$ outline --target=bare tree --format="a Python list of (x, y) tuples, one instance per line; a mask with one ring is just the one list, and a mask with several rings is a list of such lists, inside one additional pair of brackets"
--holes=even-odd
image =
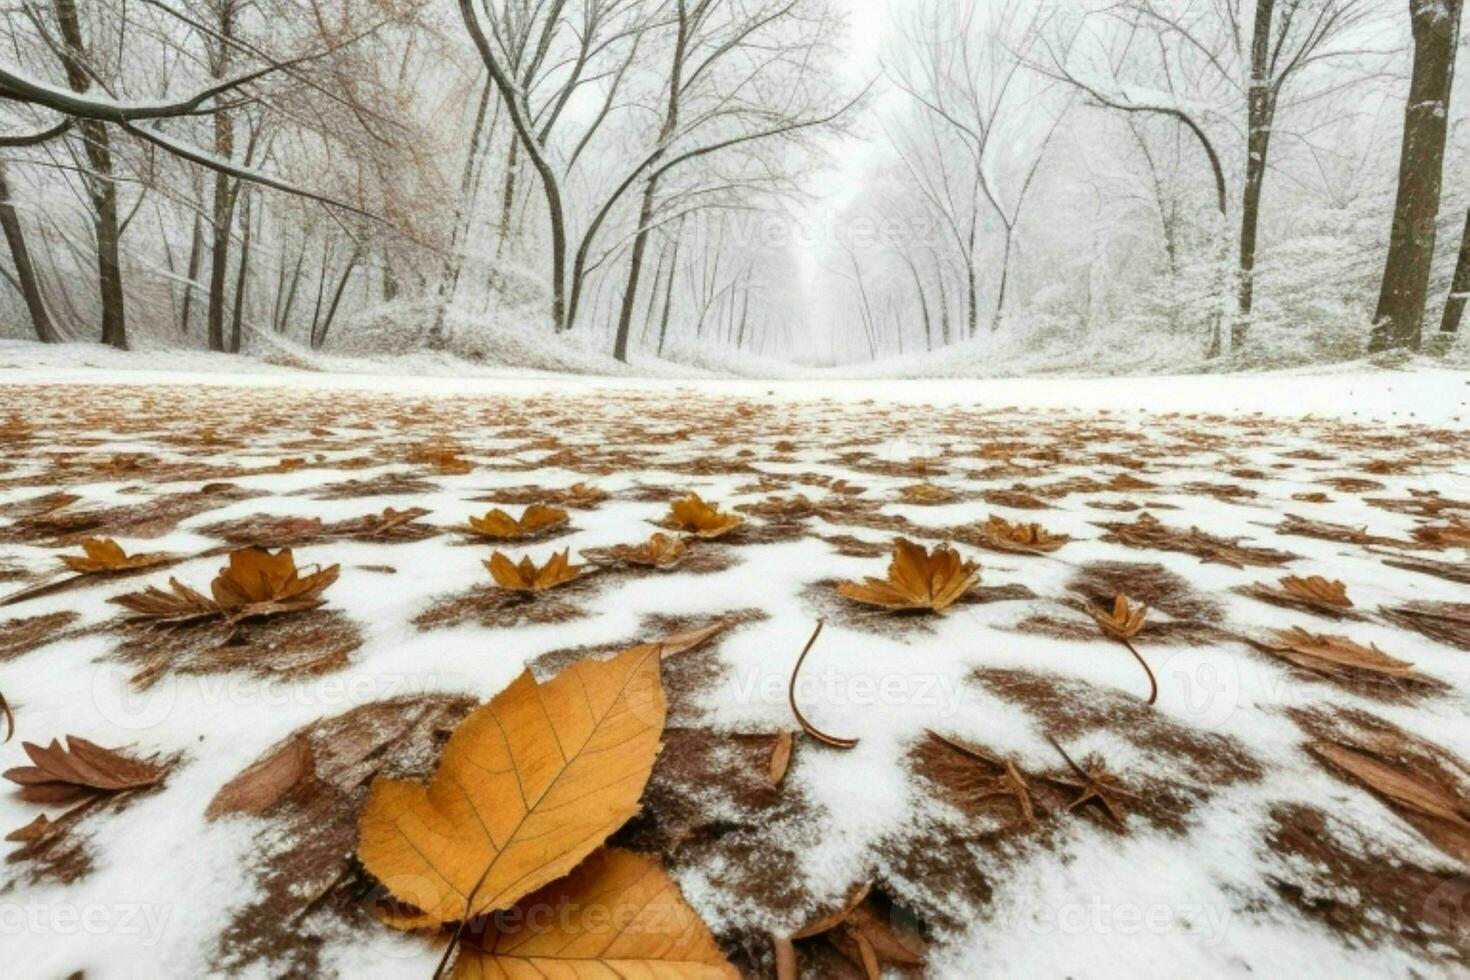
[(886, 64), (888, 77), (920, 107), (916, 134), (890, 136), (913, 179), (944, 222), (965, 270), (967, 335), (976, 336), (979, 318), (979, 261), (984, 212), (1000, 227), (1002, 257), (990, 327), (998, 330), (1004, 317), (1017, 229), (1030, 191), (1062, 115), (1048, 119), (1039, 136), (1026, 141), (1021, 158), (1005, 160), (1000, 133), (1017, 136), (1016, 121), (1032, 118), (1037, 92), (1027, 87), (1026, 57), (1040, 39), (1041, 17), (1027, 14), (1029, 5), (1018, 0), (1007, 0), (995, 5), (928, 0), (915, 8), (900, 46)]
[(1394, 348), (1420, 349), (1423, 325), (1436, 242), (1446, 137), (1462, 8), (1461, 0), (1408, 0), (1414, 43), (1414, 65), (1406, 106), (1398, 189), (1387, 262), (1369, 349), (1379, 351)]
[(648, 240), (658, 207), (661, 183), (678, 169), (724, 152), (751, 151), (763, 144), (794, 141), (834, 123), (853, 102), (836, 106), (824, 70), (837, 20), (824, 0), (764, 0), (742, 3), (719, 0), (674, 0), (670, 63), (660, 126), (649, 150), (603, 205), (578, 255), (578, 278), (585, 269), (584, 256), (602, 222), (625, 192), (642, 178), (643, 191), (614, 345), (614, 357), (625, 362)]
[(1467, 212), (1467, 217), (1451, 287), (1441, 323), (1441, 332), (1448, 335), (1458, 333), (1467, 301), (1470, 301), (1470, 212)]

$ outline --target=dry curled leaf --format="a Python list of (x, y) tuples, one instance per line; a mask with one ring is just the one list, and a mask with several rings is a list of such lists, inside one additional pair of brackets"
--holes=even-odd
[(546, 591), (577, 579), (582, 574), (583, 566), (572, 566), (569, 562), (569, 548), (553, 555), (539, 570), (528, 556), (523, 557), (519, 563), (514, 563), (503, 553), (496, 551), (489, 560), (484, 563), (499, 587), (515, 592), (532, 593)]
[(143, 590), (114, 597), (110, 601), (127, 609), (133, 613), (133, 619), (154, 622), (166, 625), (182, 625), (212, 618), (223, 615), (222, 610), (213, 600), (184, 585), (174, 578), (170, 578), (168, 591), (152, 586)]
[(980, 571), (978, 563), (963, 560), (953, 548), (938, 545), (931, 553), (922, 546), (899, 538), (895, 543), (893, 556), (885, 579), (868, 578), (864, 583), (842, 583), (837, 587), (840, 594), (855, 601), (894, 611), (942, 611), (961, 598), (979, 579)]
[(152, 759), (139, 759), (74, 736), (67, 736), (66, 748), (54, 739), (47, 748), (28, 742), (21, 743), (33, 765), (11, 768), (3, 773), (5, 778), (20, 785), (19, 797), (30, 802), (57, 805), (74, 803), (86, 799), (154, 785), (162, 780), (169, 767)]
[(818, 919), (789, 937), (793, 940), (823, 938), (841, 955), (863, 971), (868, 980), (880, 980), (883, 964), (912, 967), (923, 966), (923, 956), (907, 939), (894, 930), (889, 920), (875, 905), (871, 897), (871, 885), (864, 885), (854, 890), (843, 907)]
[(519, 520), (513, 518), (503, 510), (494, 509), (483, 517), (470, 517), (468, 523), (471, 530), (478, 535), (495, 540), (521, 540), (545, 534), (568, 522), (569, 516), (565, 510), (539, 505), (533, 505), (526, 508)]
[(1353, 603), (1347, 595), (1346, 586), (1342, 581), (1330, 580), (1314, 575), (1306, 578), (1295, 576), (1286, 576), (1280, 579), (1282, 590), (1292, 597), (1311, 604), (1339, 608), (1351, 608)]
[(340, 568), (334, 565), (302, 577), (299, 573), (291, 549), (283, 549), (273, 555), (265, 549), (249, 548), (231, 553), (228, 566), (221, 570), (211, 585), (212, 594), (220, 609), (234, 620), (281, 614), (315, 608), (325, 603), (320, 593), (337, 580)]
[(907, 503), (921, 505), (935, 505), (951, 503), (959, 499), (959, 495), (952, 491), (929, 483), (905, 485), (900, 491), (900, 498)]
[(1421, 543), (1436, 548), (1465, 547), (1470, 548), (1470, 523), (1456, 516), (1451, 516), (1449, 524), (1424, 526), (1417, 528), (1413, 533), (1414, 538)]
[(148, 568), (169, 560), (171, 556), (157, 553), (148, 553), (128, 556), (122, 547), (111, 539), (86, 538), (81, 543), (84, 556), (61, 556), (61, 561), (71, 570), (80, 574), (104, 574)]
[(1003, 551), (1034, 554), (1039, 553), (1048, 553), (1058, 550), (1070, 540), (1067, 535), (1052, 535), (1036, 523), (1012, 523), (997, 515), (991, 515), (980, 533), (980, 544)]
[(1463, 862), (1470, 862), (1470, 803), (1454, 790), (1428, 775), (1349, 746), (1333, 742), (1314, 742), (1308, 746), (1313, 754), (1333, 766), (1389, 803), (1440, 848)]
[(655, 533), (644, 543), (637, 545), (624, 545), (611, 547), (606, 554), (619, 561), (636, 566), (665, 568), (675, 566), (687, 553), (687, 546), (682, 539), (662, 533)]
[(579, 482), (560, 492), (560, 502), (572, 507), (589, 508), (594, 507), (608, 499), (609, 495), (606, 491), (585, 483)]
[(1132, 795), (1122, 788), (1117, 777), (1110, 772), (1101, 757), (1094, 754), (1085, 757), (1082, 764), (1078, 764), (1055, 739), (1049, 739), (1076, 778), (1058, 777), (1043, 777), (1049, 782), (1072, 789), (1078, 794), (1069, 804), (1067, 808), (1070, 812), (1086, 806), (1092, 806), (1102, 813), (1120, 830), (1124, 828), (1124, 819), (1120, 805), (1114, 797)]
[(666, 521), (669, 527), (706, 539), (715, 539), (731, 533), (744, 523), (744, 518), (736, 514), (721, 513), (717, 504), (705, 503), (697, 493), (691, 493), (687, 497), (674, 501)]
[(660, 677), (661, 647), (643, 645), (607, 661), (583, 660), (541, 684), (528, 671), (463, 721), (450, 737), (430, 785), (380, 778), (374, 782), (360, 824), (359, 860), (398, 899), (419, 913), (394, 919), (392, 924), (411, 927), (458, 922), (513, 905), (529, 893), (565, 875), (634, 814), (659, 748), (666, 708)]
[(1147, 607), (1141, 604), (1135, 605), (1129, 597), (1123, 594), (1118, 594), (1115, 599), (1113, 608), (1110, 613), (1089, 605), (1088, 612), (1108, 636), (1121, 641), (1130, 641), (1139, 635), (1146, 624)]
[(767, 772), (768, 779), (772, 786), (778, 786), (782, 783), (789, 768), (794, 742), (794, 734), (789, 731), (784, 731), (777, 736), (773, 744), (769, 758)]
[[(462, 943), (453, 975), (460, 980), (529, 976), (587, 980), (608, 977), (644, 977), (671, 980), (738, 980), (739, 972), (730, 965), (705, 924), (683, 898), (675, 884), (651, 857), (609, 847), (596, 853), (568, 876), (529, 896), (506, 915), (492, 917), (484, 935)], [(541, 909), (568, 910), (563, 914), (544, 916), (534, 914)]]
[(1374, 645), (1365, 647), (1344, 636), (1311, 633), (1298, 626), (1287, 630), (1275, 630), (1275, 642), (1264, 645), (1264, 649), (1302, 668), (1331, 677), (1345, 677), (1357, 674), (1369, 674), (1391, 679), (1424, 680), (1412, 670), (1413, 664), (1390, 656)]
[(315, 766), (310, 741), (297, 737), (280, 750), (272, 753), (243, 771), (218, 791), (207, 807), (205, 817), (211, 820), (229, 814), (262, 814), (312, 782)]

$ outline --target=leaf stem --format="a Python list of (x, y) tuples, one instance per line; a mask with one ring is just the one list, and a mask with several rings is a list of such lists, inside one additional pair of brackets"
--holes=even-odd
[(1147, 675), (1151, 686), (1150, 694), (1147, 700), (1147, 705), (1152, 706), (1156, 703), (1158, 695), (1158, 687), (1155, 675), (1148, 664), (1128, 639), (1120, 637), (1120, 642), (1124, 645), (1143, 668)]
[(806, 658), (813, 648), (825, 625), (825, 620), (819, 619), (815, 630), (802, 652), (793, 670), (788, 690), (788, 698), (791, 709), (796, 719), (806, 733), (821, 743), (830, 747), (845, 750), (853, 748), (860, 742), (857, 738), (843, 738), (827, 734), (818, 729), (805, 718), (797, 704), (796, 697), (796, 686), (799, 673)]

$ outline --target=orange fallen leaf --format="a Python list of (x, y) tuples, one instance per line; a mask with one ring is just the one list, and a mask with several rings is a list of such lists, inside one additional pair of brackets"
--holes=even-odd
[[(466, 980), (520, 976), (555, 977), (578, 980), (608, 977), (644, 977), (671, 980), (738, 980), (740, 973), (728, 962), (706, 926), (659, 865), (647, 856), (609, 847), (593, 855), (568, 876), (527, 897), (505, 916), (492, 917), (484, 937), (462, 943), (453, 976)], [(569, 910), (564, 914), (543, 917), (535, 913), (541, 909)], [(515, 926), (497, 924), (498, 918)]]
[(980, 578), (980, 568), (976, 562), (962, 560), (955, 550), (947, 546), (938, 546), (932, 552), (904, 539), (898, 539), (894, 546), (894, 554), (885, 579), (868, 578), (864, 583), (840, 583), (838, 593), (852, 600), (894, 611), (922, 610), (940, 612), (961, 598)]
[(1314, 575), (1307, 578), (1295, 576), (1285, 576), (1279, 580), (1283, 591), (1293, 597), (1309, 603), (1337, 608), (1350, 608), (1354, 605), (1347, 595), (1345, 583), (1338, 581), (1330, 581), (1320, 576)]
[(496, 551), (490, 560), (484, 562), (498, 586), (511, 591), (530, 593), (547, 591), (579, 578), (584, 566), (572, 566), (569, 562), (569, 549), (565, 549), (551, 557), (545, 565), (538, 569), (528, 556), (523, 557), (519, 563), (513, 563), (503, 552)]
[(1103, 630), (1112, 638), (1122, 640), (1131, 640), (1139, 634), (1146, 624), (1147, 607), (1142, 605), (1134, 605), (1127, 595), (1117, 594), (1112, 612), (1105, 612), (1089, 605), (1088, 612)]
[(903, 501), (911, 504), (924, 505), (935, 505), (951, 503), (959, 499), (959, 495), (945, 488), (928, 483), (905, 485), (900, 491), (900, 496)]
[(667, 518), (669, 526), (706, 539), (715, 539), (731, 533), (744, 523), (744, 518), (738, 515), (720, 512), (718, 505), (705, 503), (695, 492), (674, 502)]
[(133, 619), (151, 621), (166, 625), (182, 625), (222, 616), (223, 612), (214, 601), (180, 582), (174, 578), (170, 578), (168, 592), (153, 585), (142, 591), (116, 596), (108, 601), (126, 608), (134, 614)]
[(358, 858), (394, 897), (419, 912), (391, 919), (391, 924), (410, 928), (463, 921), (510, 905), (571, 871), (635, 813), (660, 745), (666, 709), (660, 678), (660, 647), (655, 645), (633, 648), (608, 661), (581, 660), (542, 684), (527, 671), (488, 703), (470, 714), (450, 736), (430, 785), (379, 777), (374, 781), (359, 826)]
[(1330, 676), (1348, 676), (1357, 672), (1397, 679), (1423, 679), (1412, 670), (1414, 664), (1391, 657), (1374, 645), (1365, 647), (1344, 636), (1311, 633), (1300, 627), (1293, 627), (1288, 630), (1275, 630), (1276, 642), (1265, 646), (1266, 650), (1303, 668)]
[(789, 768), (794, 742), (794, 734), (788, 730), (779, 734), (774, 742), (768, 762), (767, 776), (772, 786), (778, 786), (782, 783)]
[(687, 546), (682, 539), (661, 533), (655, 533), (649, 540), (639, 545), (630, 546), (626, 545), (611, 547), (607, 553), (613, 558), (631, 565), (646, 567), (671, 567), (679, 562), (687, 552)]
[(298, 572), (291, 549), (285, 548), (274, 554), (265, 549), (248, 548), (231, 553), (228, 564), (211, 583), (212, 594), (220, 609), (232, 619), (243, 619), (311, 609), (324, 604), (320, 593), (337, 580), (340, 566), (334, 565), (302, 577)]
[(1112, 612), (1106, 612), (1088, 604), (1087, 611), (1102, 629), (1105, 634), (1125, 646), (1147, 674), (1152, 689), (1146, 703), (1151, 706), (1157, 701), (1158, 686), (1155, 674), (1131, 641), (1140, 634), (1146, 624), (1147, 607), (1143, 605), (1134, 605), (1127, 595), (1116, 594)]
[(1052, 535), (1035, 523), (1012, 523), (999, 516), (991, 515), (981, 531), (979, 543), (998, 550), (1028, 554), (1042, 554), (1056, 551), (1071, 539), (1065, 535)]
[(157, 565), (169, 560), (171, 556), (158, 553), (148, 553), (128, 556), (122, 547), (111, 539), (86, 538), (80, 543), (85, 556), (61, 556), (61, 561), (71, 570), (80, 574), (103, 574), (141, 569)]
[(540, 505), (532, 505), (525, 510), (518, 521), (502, 510), (494, 509), (482, 517), (470, 517), (468, 523), (471, 530), (479, 535), (496, 540), (514, 540), (530, 538), (544, 534), (566, 523), (569, 517), (566, 511)]

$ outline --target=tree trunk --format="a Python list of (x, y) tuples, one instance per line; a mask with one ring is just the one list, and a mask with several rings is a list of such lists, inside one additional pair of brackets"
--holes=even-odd
[(1423, 323), (1436, 243), (1436, 227), (1441, 197), (1444, 153), (1462, 0), (1409, 0), (1415, 51), (1412, 76), (1406, 109), (1398, 191), (1387, 262), (1369, 348), (1373, 352), (1401, 348), (1418, 350), (1422, 342)]
[(239, 353), (242, 345), (242, 326), (245, 295), (248, 277), (252, 238), (252, 215), (251, 198), (247, 193), (241, 209), (243, 228), (241, 250), (232, 308), (230, 350), (234, 353)]
[(17, 275), (17, 281), (38, 339), (44, 343), (57, 343), (62, 339), (54, 326), (45, 302), (24, 234), (24, 230), (13, 202), (4, 163), (0, 161), (0, 222), (10, 250)]
[[(102, 311), (102, 342), (120, 349), (127, 349), (125, 300), (119, 250), (120, 228), (109, 132), (105, 124), (92, 120), (82, 120), (79, 127), (91, 172), (85, 179), (93, 205), (98, 267), (99, 288)], [(64, 45), (62, 59), (70, 87), (77, 93), (85, 93), (91, 88), (91, 81), (84, 66), (85, 52), (75, 0), (54, 0), (54, 6)]]
[(463, 267), (470, 224), (474, 211), (475, 182), (484, 148), (486, 123), (490, 101), (493, 93), (493, 82), (487, 79), (479, 102), (467, 157), (461, 180), (460, 195), (456, 208), (450, 248), (441, 273), (435, 316), (426, 342), (430, 350), (441, 350), (445, 347), (444, 326), (448, 308), (456, 291)]
[(308, 248), (308, 244), (304, 236), (302, 243), (290, 282), (285, 292), (284, 301), (280, 302), (280, 306), (275, 319), (275, 331), (279, 334), (285, 333), (290, 314), (295, 302), (299, 287), (302, 271)]
[(951, 316), (949, 295), (945, 283), (945, 278), (942, 267), (937, 278), (940, 294), (940, 306), (941, 332), (942, 345), (948, 347), (951, 343)]
[(747, 278), (742, 301), (742, 309), (736, 343), (737, 351), (743, 349), (747, 329), (750, 304), (750, 285), (749, 276)]
[(905, 253), (903, 257), (911, 272), (921, 305), (927, 351), (933, 351), (933, 342), (932, 323), (927, 295), (915, 264)]
[(1004, 238), (1004, 246), (1000, 280), (996, 307), (991, 325), (991, 334), (998, 331), (1003, 321), (1009, 281), (1009, 275), (1013, 243), (1013, 230), (1007, 226)]
[(351, 277), (361, 259), (361, 248), (355, 247), (349, 258), (346, 266), (336, 287), (324, 320), (321, 325), (320, 330), (314, 338), (312, 344), (313, 349), (319, 350), (324, 346), (328, 333), (338, 311), (341, 300)]
[(1467, 212), (1467, 219), (1451, 290), (1444, 312), (1440, 332), (1447, 334), (1454, 334), (1458, 331), (1466, 303), (1470, 298), (1470, 212)]
[(318, 289), (311, 323), (307, 338), (309, 346), (315, 348), (324, 299), (330, 261), (330, 244), (329, 240), (324, 240), (321, 269), (318, 279)]
[(1239, 252), (1237, 314), (1232, 326), (1232, 348), (1238, 352), (1246, 342), (1254, 301), (1254, 272), (1257, 249), (1261, 200), (1266, 173), (1276, 99), (1271, 77), (1271, 47), (1275, 0), (1258, 0), (1252, 42), (1248, 102), (1247, 155)]
[(640, 213), (639, 224), (633, 246), (628, 279), (625, 289), (617, 329), (614, 348), (614, 356), (618, 361), (626, 363), (631, 324), (648, 240), (657, 191), (657, 177), (651, 177), (646, 184)]
[(664, 349), (671, 316), (672, 301), (677, 270), (677, 261), (682, 234), (683, 224), (681, 219), (678, 231), (674, 240), (669, 272), (667, 277), (663, 311), (661, 321), (657, 351), (658, 356), (662, 356)]
[(190, 321), (194, 294), (197, 288), (203, 250), (203, 220), (196, 211), (194, 218), (190, 253), (187, 272), (187, 282), (183, 299), (180, 323), (180, 330), (186, 337), (189, 333), (191, 325)]

